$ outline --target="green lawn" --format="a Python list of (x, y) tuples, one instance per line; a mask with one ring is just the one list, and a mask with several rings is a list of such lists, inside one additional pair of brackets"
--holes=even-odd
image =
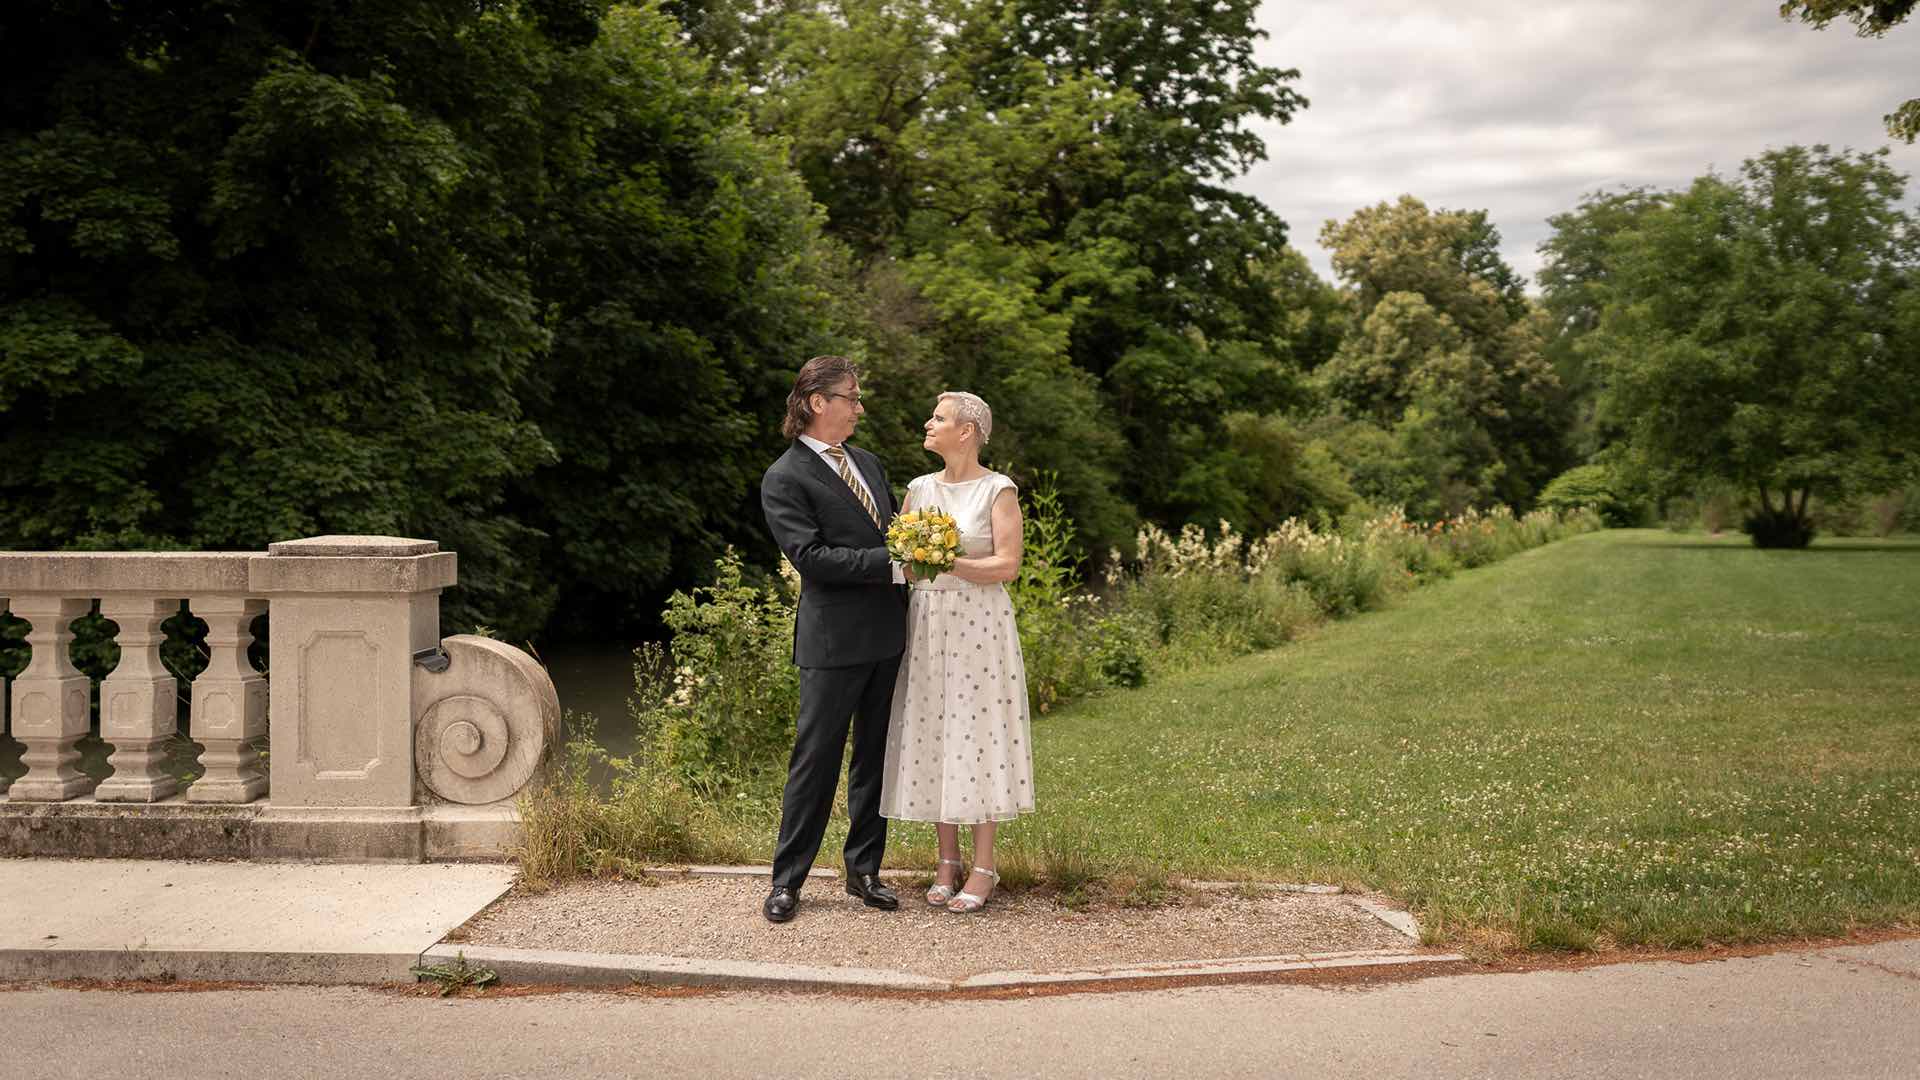
[[(1389, 610), (1335, 623), (1285, 648), (1078, 704), (1035, 722), (1040, 813), (1006, 829), (1006, 843), (1041, 864), (1064, 855), (1120, 870), (1340, 883), (1381, 890), (1412, 905), (1433, 940), (1492, 948), (1677, 946), (1829, 934), (1859, 927), (1920, 926), (1920, 542), (1824, 541), (1804, 552), (1758, 552), (1741, 539), (1616, 530), (1579, 536), (1413, 592)], [(931, 860), (931, 829), (896, 826), (889, 862), (906, 866)]]

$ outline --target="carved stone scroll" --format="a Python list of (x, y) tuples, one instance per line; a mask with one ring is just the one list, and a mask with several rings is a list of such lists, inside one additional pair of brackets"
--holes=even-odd
[(438, 674), (417, 665), (413, 673), (413, 698), (416, 718), (414, 740), (416, 774), (432, 793), (451, 802), (467, 804), (493, 803), (513, 796), (526, 785), (560, 734), (560, 709), (556, 690), (545, 670), (524, 651), (488, 638), (459, 634), (441, 642), (450, 664)]

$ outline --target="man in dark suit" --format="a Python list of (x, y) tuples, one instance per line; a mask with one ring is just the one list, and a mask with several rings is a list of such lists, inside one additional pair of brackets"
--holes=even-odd
[(825, 831), (851, 721), (852, 746), (848, 791), (849, 828), (844, 852), (847, 891), (871, 907), (893, 910), (898, 898), (879, 878), (887, 825), (879, 810), (891, 699), (905, 643), (906, 611), (902, 573), (888, 558), (884, 530), (898, 508), (878, 458), (865, 450), (844, 445), (863, 415), (857, 369), (844, 357), (820, 356), (803, 365), (788, 400), (784, 432), (794, 443), (764, 474), (761, 485), (762, 506), (771, 534), (802, 580), (795, 627), (794, 663), (800, 668), (800, 705), (773, 866), (772, 889), (762, 908), (767, 919), (778, 924), (791, 919)]

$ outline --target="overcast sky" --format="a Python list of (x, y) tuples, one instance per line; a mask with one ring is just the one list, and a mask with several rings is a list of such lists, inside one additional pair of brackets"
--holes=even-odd
[[(1628, 183), (1680, 188), (1710, 168), (1727, 174), (1767, 147), (1820, 142), (1866, 150), (1891, 143), (1880, 117), (1920, 91), (1920, 21), (1902, 25), (1880, 39), (1860, 39), (1845, 22), (1821, 31), (1779, 18), (1775, 0), (1445, 0), (1265, 0), (1258, 18), (1271, 37), (1259, 45), (1261, 62), (1302, 71), (1294, 85), (1312, 104), (1287, 125), (1262, 125), (1270, 157), (1239, 182), (1288, 221), (1291, 237), (1324, 276), (1332, 272), (1316, 238), (1324, 221), (1408, 192), (1437, 208), (1487, 210), (1502, 234), (1505, 260), (1530, 278), (1540, 263), (1535, 248), (1549, 231), (1545, 218), (1576, 206), (1583, 193)], [(1920, 178), (1920, 145), (1893, 144), (1895, 168)]]

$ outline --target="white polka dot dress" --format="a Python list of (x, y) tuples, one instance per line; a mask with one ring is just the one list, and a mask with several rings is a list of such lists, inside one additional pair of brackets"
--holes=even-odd
[[(907, 647), (893, 697), (880, 814), (891, 819), (967, 824), (1012, 819), (1035, 810), (1029, 717), (1023, 660), (1010, 598), (1003, 584), (978, 585), (944, 573), (930, 582), (915, 581), (911, 595)], [(937, 507), (956, 518), (963, 556), (992, 554), (991, 506), (1001, 491), (1016, 488), (1009, 477), (992, 472), (968, 482), (946, 485), (934, 473), (916, 478), (908, 487), (907, 508)]]

